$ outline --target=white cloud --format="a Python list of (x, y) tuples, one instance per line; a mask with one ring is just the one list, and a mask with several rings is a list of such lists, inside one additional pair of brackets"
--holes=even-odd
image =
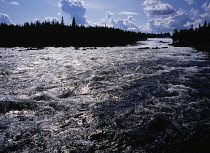
[(85, 16), (86, 12), (86, 8), (84, 6), (84, 1), (76, 0), (60, 0), (59, 5), (62, 10), (62, 11), (66, 13), (72, 17), (75, 17), (76, 23), (79, 24), (87, 24), (87, 20)]
[(206, 13), (200, 15), (201, 19), (206, 20), (210, 20), (210, 12), (206, 12)]
[(115, 14), (109, 11), (107, 11), (106, 14), (106, 18), (109, 19)]
[(204, 23), (205, 20), (210, 21), (210, 4), (209, 0), (207, 0), (207, 1), (203, 3), (202, 8), (206, 11), (202, 14), (200, 14), (200, 17), (203, 21)]
[[(189, 11), (189, 16), (192, 18), (188, 19), (188, 20), (186, 24), (185, 23), (183, 27), (188, 28), (192, 26), (192, 24), (194, 28), (198, 27), (200, 23), (202, 25), (206, 19), (208, 23), (210, 20), (210, 4), (209, 0), (205, 0), (207, 1), (202, 4), (202, 2), (199, 3), (202, 5), (200, 5), (203, 10), (197, 10), (193, 8)], [(195, 1), (196, 0), (192, 1), (195, 2)], [(204, 9), (204, 13), (203, 11)]]
[(185, 0), (189, 5), (194, 3), (194, 0)]
[(202, 8), (206, 11), (210, 11), (210, 4), (209, 0), (207, 1), (204, 3), (203, 2)]
[(121, 15), (138, 15), (138, 13), (126, 11), (122, 11), (118, 13)]
[[(204, 9), (205, 12), (204, 12), (201, 10), (199, 11), (193, 8), (189, 11), (189, 13), (192, 17), (190, 21), (189, 21), (183, 26), (187, 27), (190, 27), (192, 24), (194, 28), (198, 27), (200, 23), (202, 25), (205, 21), (205, 19), (208, 23), (210, 20), (210, 5), (209, 0), (207, 1), (200, 6)], [(203, 12), (201, 15), (200, 11)]]
[(59, 22), (59, 19), (56, 17), (45, 17), (45, 21), (50, 22)]
[(174, 14), (167, 17), (164, 17), (164, 16), (156, 18), (150, 19), (147, 25), (148, 25), (148, 28), (146, 28), (151, 30), (149, 31), (158, 32), (166, 32), (173, 31), (175, 29), (181, 29), (186, 28), (186, 25), (188, 21), (192, 21), (191, 20), (188, 15), (188, 14), (185, 10), (181, 9)]
[[(197, 15), (197, 17), (199, 16), (199, 12), (197, 10), (193, 9), (188, 13), (188, 12), (182, 9), (179, 9), (177, 12), (174, 7), (169, 4), (161, 2), (162, 1), (156, 0), (144, 0), (143, 5), (145, 6), (144, 11), (147, 15), (149, 19), (149, 20), (145, 27), (144, 25), (143, 27), (146, 31), (153, 32), (171, 32), (175, 29), (182, 29), (187, 27), (185, 26), (191, 26), (187, 23), (191, 22), (195, 21), (189, 17), (190, 15), (194, 17)], [(189, 3), (193, 3), (195, 1), (193, 0), (185, 0)]]
[(199, 11), (193, 8), (190, 10), (190, 14), (194, 17), (199, 16), (200, 12), (199, 14)]
[(129, 21), (136, 21), (134, 17), (132, 16), (128, 16), (127, 19)]
[(63, 14), (61, 13), (57, 13), (57, 16), (61, 16)]
[(160, 32), (166, 32), (171, 31), (175, 28), (172, 27), (176, 24), (175, 23), (173, 19), (169, 17), (170, 18), (155, 18), (148, 21), (148, 29), (150, 29), (149, 31), (154, 32), (158, 32), (162, 31)]
[(108, 26), (117, 28), (125, 30), (134, 31), (139, 32), (137, 31), (141, 31), (140, 30), (139, 26), (134, 22), (136, 21), (134, 17), (129, 15), (126, 19), (122, 19), (118, 18), (119, 19), (114, 19), (113, 15), (115, 14), (109, 11), (107, 11), (106, 14), (106, 16), (102, 21), (101, 25), (105, 25), (106, 24)]
[(12, 24), (12, 22), (9, 16), (9, 15), (1, 13), (0, 14), (0, 23), (11, 24)]
[(45, 21), (42, 19), (37, 18), (32, 21), (37, 22), (37, 20), (40, 24), (41, 23)]
[(18, 3), (19, 2), (13, 1), (8, 4), (13, 5), (19, 6), (18, 5), (20, 4)]
[(169, 4), (165, 3), (160, 2), (162, 1), (154, 0), (145, 0), (143, 3), (143, 5), (147, 6), (144, 9), (144, 10), (148, 17), (149, 16), (153, 16), (168, 15), (175, 13), (176, 10)]
[(188, 22), (186, 21), (190, 21), (190, 19), (187, 12), (185, 10), (181, 9), (175, 13), (177, 14), (171, 18), (173, 19), (173, 20), (175, 24), (174, 23), (174, 27), (173, 25), (172, 27), (180, 29), (180, 28), (184, 28), (182, 27)]
[(184, 27), (188, 27), (188, 28), (192, 26), (195, 28), (199, 26), (200, 23), (203, 23), (203, 20), (201, 19), (196, 20), (191, 22), (189, 20), (184, 26)]

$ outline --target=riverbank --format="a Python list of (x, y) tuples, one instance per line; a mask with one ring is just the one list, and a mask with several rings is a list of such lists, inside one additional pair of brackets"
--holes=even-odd
[(174, 31), (172, 36), (173, 42), (173, 44), (172, 45), (176, 47), (192, 47), (200, 51), (205, 51), (209, 53), (210, 53), (210, 43), (209, 45), (210, 39), (210, 23), (207, 24), (206, 20), (203, 25), (202, 27), (200, 24), (200, 26), (194, 29), (192, 26), (190, 29), (183, 29), (179, 31), (176, 28)]
[(176, 43), (172, 43), (171, 46), (176, 47), (191, 47), (199, 51), (204, 51), (210, 53), (210, 45), (191, 45)]
[(193, 48), (197, 49), (195, 50), (204, 51), (210, 53), (210, 46), (194, 46)]

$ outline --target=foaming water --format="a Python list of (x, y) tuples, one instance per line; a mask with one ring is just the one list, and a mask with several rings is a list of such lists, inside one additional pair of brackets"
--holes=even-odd
[(123, 47), (89, 48), (81, 48), (78, 50), (72, 47), (64, 48), (54, 48), (50, 47), (39, 50), (35, 50), (23, 48), (0, 48), (0, 77), (1, 81), (0, 88), (0, 152), (189, 152), (202, 152), (209, 149), (208, 143), (210, 139), (209, 116), (209, 111), (210, 94), (209, 84), (210, 64), (208, 55), (190, 48), (184, 47), (183, 48), (170, 46), (171, 39), (150, 39), (147, 41), (139, 42), (139, 45)]

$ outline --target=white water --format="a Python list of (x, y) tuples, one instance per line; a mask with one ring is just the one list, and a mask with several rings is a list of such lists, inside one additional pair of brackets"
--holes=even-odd
[[(92, 48), (81, 48), (76, 51), (73, 47), (65, 48), (53, 48), (49, 47), (41, 50), (28, 50), (25, 48), (0, 48), (0, 100), (2, 113), (0, 116), (0, 152), (7, 150), (11, 152), (17, 150), (20, 152), (46, 152), (73, 151), (72, 142), (76, 147), (78, 144), (83, 146), (83, 151), (87, 150), (97, 143), (87, 136), (104, 129), (113, 130), (119, 125), (112, 125), (112, 118), (115, 121), (119, 119), (126, 120), (126, 113), (135, 116), (139, 116), (133, 121), (129, 120), (126, 127), (121, 130), (125, 131), (143, 123), (143, 119), (149, 121), (156, 116), (161, 115), (168, 119), (172, 119), (179, 129), (191, 126), (191, 122), (188, 121), (184, 115), (186, 109), (192, 111), (187, 115), (190, 121), (195, 112), (200, 113), (203, 108), (190, 106), (193, 105), (198, 105), (202, 102), (209, 103), (209, 81), (210, 65), (208, 55), (190, 48), (185, 47), (183, 48), (170, 46), (171, 39), (149, 39), (148, 41), (140, 42), (135, 46), (90, 49)], [(100, 121), (101, 112), (106, 113), (111, 111), (115, 112), (115, 116), (105, 117), (104, 121)], [(99, 122), (106, 122), (107, 124), (100, 127)], [(195, 116), (194, 120), (201, 120), (200, 116)], [(151, 49), (143, 49), (148, 46)], [(132, 108), (135, 112), (130, 112)]]

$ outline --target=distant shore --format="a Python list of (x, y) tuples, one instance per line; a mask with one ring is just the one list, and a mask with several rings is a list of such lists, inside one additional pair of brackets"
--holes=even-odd
[(66, 25), (63, 23), (46, 22), (40, 23), (41, 22), (31, 23), (26, 23), (23, 25), (14, 25), (0, 24), (0, 47), (38, 47), (36, 48), (45, 47), (67, 47), (71, 46), (76, 47), (104, 47), (125, 46), (130, 44), (134, 44), (139, 41), (144, 40), (150, 37), (170, 37), (170, 33), (159, 34), (155, 34), (143, 33), (139, 32), (127, 31), (111, 27), (102, 27), (98, 26), (92, 27), (86, 27), (82, 25), (77, 25), (74, 20), (71, 25)]

